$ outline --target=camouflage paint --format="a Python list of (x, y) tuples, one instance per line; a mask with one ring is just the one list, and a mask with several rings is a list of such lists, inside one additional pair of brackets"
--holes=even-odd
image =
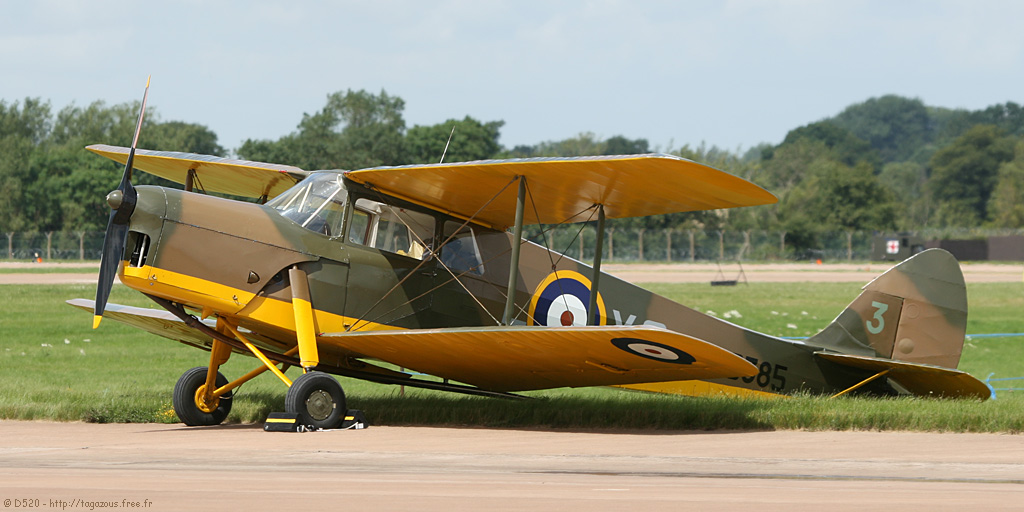
[[(376, 330), (492, 326), (501, 318), (513, 235), (474, 224), (484, 269), (480, 274), (464, 273), (457, 279), (436, 257), (420, 260), (348, 242), (341, 234), (331, 237), (302, 228), (270, 207), (159, 187), (139, 187), (139, 200), (132, 222), (126, 258), (147, 234), (149, 242), (143, 266), (126, 265), (120, 275), (127, 286), (227, 318), (261, 335), (263, 348), (282, 352), (296, 345), (287, 268), (297, 265), (307, 274), (317, 333)], [(660, 326), (711, 343), (748, 359), (759, 370), (757, 376), (711, 380), (705, 389), (789, 393), (800, 390), (827, 393), (842, 391), (871, 375), (871, 371), (814, 355), (823, 351), (955, 368), (958, 363), (966, 320), (965, 290), (956, 260), (943, 251), (925, 251), (879, 277), (821, 333), (805, 342), (782, 340), (701, 313), (603, 273), (600, 279), (600, 324)], [(544, 325), (552, 319), (573, 325), (578, 316), (567, 303), (588, 305), (593, 269), (588, 265), (523, 241), (514, 325)], [(345, 367), (362, 354), (338, 342), (322, 343), (321, 363)], [(884, 378), (864, 387), (875, 393), (899, 393), (907, 390)], [(438, 230), (450, 217), (394, 198), (389, 203), (434, 214)], [(670, 391), (677, 382), (642, 389)], [(537, 308), (548, 308), (545, 318), (536, 318)]]

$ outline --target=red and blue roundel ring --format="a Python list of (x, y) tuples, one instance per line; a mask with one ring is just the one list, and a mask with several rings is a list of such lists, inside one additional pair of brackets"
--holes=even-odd
[(625, 351), (650, 359), (667, 363), (684, 364), (691, 364), (697, 360), (694, 357), (686, 352), (671, 346), (651, 341), (634, 338), (616, 338), (611, 340), (612, 344)]
[(587, 309), (590, 303), (591, 283), (585, 276), (573, 271), (562, 270), (550, 274), (538, 285), (532, 297), (529, 312), (531, 325), (556, 326), (606, 325), (606, 311), (601, 293), (598, 293), (596, 322), (587, 322)]

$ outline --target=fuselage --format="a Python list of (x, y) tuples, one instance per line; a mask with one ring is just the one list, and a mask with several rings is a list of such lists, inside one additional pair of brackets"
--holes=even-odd
[[(216, 313), (261, 336), (263, 348), (282, 352), (296, 343), (287, 270), (295, 265), (307, 274), (317, 333), (336, 333), (382, 329), (414, 329), (496, 325), (501, 321), (509, 275), (512, 235), (410, 203), (380, 195), (345, 181), (341, 172), (320, 172), (264, 206), (167, 188), (141, 186), (120, 277), (128, 287), (191, 307), (205, 316)], [(593, 267), (529, 242), (523, 242), (513, 324), (558, 326), (597, 323), (604, 325), (656, 325), (707, 341), (747, 358), (760, 370), (756, 376), (715, 381), (660, 384), (662, 390), (675, 386), (702, 392), (757, 393), (786, 393), (802, 389), (817, 392), (845, 389), (858, 379), (837, 367), (823, 373), (822, 362), (812, 355), (819, 348), (769, 336), (706, 315), (607, 274), (600, 275), (597, 315), (588, 315)], [(321, 361), (333, 365), (362, 356), (339, 345), (321, 348)]]

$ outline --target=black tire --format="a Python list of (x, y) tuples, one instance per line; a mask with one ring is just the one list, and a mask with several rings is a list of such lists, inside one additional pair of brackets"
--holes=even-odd
[(313, 371), (302, 375), (297, 378), (287, 392), (285, 403), (286, 412), (298, 414), (300, 423), (323, 429), (332, 429), (340, 426), (347, 411), (345, 395), (341, 386), (334, 377), (326, 373)]
[[(228, 415), (231, 409), (233, 392), (229, 392), (219, 398), (217, 406), (212, 412), (203, 412), (196, 403), (196, 393), (206, 382), (208, 367), (196, 367), (185, 372), (179, 379), (175, 386), (172, 401), (175, 412), (180, 420), (187, 426), (207, 426), (220, 424)], [(218, 371), (215, 386), (220, 387), (226, 385), (229, 381)]]

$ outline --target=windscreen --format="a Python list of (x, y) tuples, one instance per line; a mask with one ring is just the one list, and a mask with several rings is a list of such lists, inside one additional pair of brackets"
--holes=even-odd
[(267, 205), (279, 211), (281, 215), (292, 220), (307, 229), (328, 236), (340, 236), (347, 194), (343, 185), (341, 173), (321, 172), (313, 174), (267, 203)]

